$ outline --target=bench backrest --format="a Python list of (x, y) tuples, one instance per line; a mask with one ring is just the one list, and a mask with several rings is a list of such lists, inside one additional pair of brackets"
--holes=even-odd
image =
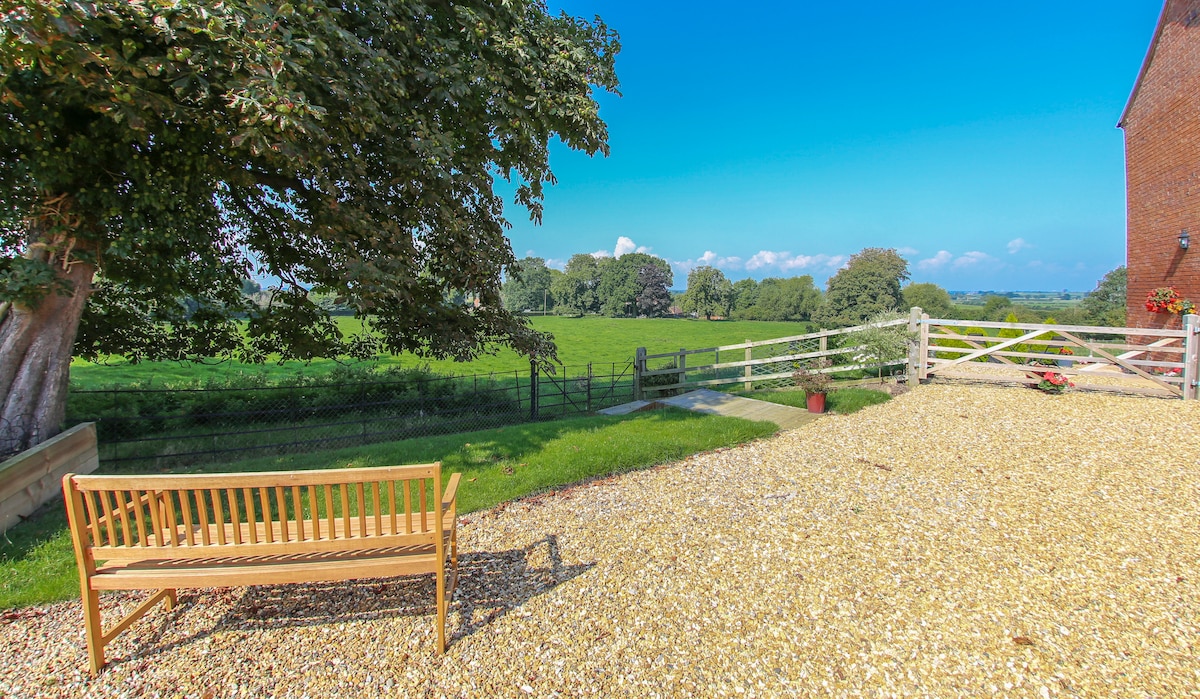
[(442, 485), (440, 463), (409, 466), (222, 474), (87, 476), (68, 475), (63, 481), (73, 537), (90, 559), (115, 561), (320, 553), (441, 543), (443, 531)]

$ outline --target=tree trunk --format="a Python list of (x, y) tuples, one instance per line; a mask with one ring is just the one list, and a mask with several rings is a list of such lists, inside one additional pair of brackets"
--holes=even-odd
[(52, 263), (57, 275), (69, 284), (69, 291), (59, 292), (52, 291), (30, 308), (14, 302), (0, 319), (0, 457), (26, 449), (48, 439), (61, 431), (64, 418), (70, 365), (75, 337), (91, 289), (95, 268), (93, 264), (72, 259), (69, 251), (60, 256), (53, 251), (43, 256)]

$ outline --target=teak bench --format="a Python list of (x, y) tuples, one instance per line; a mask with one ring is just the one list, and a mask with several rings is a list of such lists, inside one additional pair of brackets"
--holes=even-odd
[[(240, 586), (314, 582), (433, 573), (436, 580), (438, 654), (444, 653), (447, 605), (457, 582), (456, 494), (460, 473), (451, 475), (443, 494), (440, 463), (391, 467), (224, 474), (126, 476), (64, 476), (63, 489), (79, 572), (89, 658), (93, 674), (105, 665), (104, 647), (156, 604), (165, 599), (167, 610), (176, 606), (176, 588)], [(99, 590), (155, 589), (159, 590), (106, 632), (101, 627)]]

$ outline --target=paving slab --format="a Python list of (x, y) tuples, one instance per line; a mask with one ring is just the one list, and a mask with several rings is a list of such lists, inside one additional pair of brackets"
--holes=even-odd
[(653, 401), (640, 400), (607, 408), (597, 411), (599, 414), (608, 415), (624, 415), (657, 407)]
[(707, 389), (700, 389), (677, 396), (658, 399), (656, 403), (703, 413), (739, 417), (751, 420), (763, 420), (775, 423), (783, 430), (794, 429), (814, 421), (820, 416), (798, 408), (759, 400), (731, 395)]

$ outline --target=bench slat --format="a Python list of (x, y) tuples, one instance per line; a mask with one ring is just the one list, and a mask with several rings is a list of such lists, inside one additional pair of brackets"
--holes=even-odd
[(356, 483), (360, 482), (432, 478), (437, 467), (432, 463), (423, 465), (293, 471), (274, 471), (225, 474), (119, 475), (101, 475), (73, 476), (79, 490), (111, 490), (137, 487), (145, 490), (220, 489), (227, 488), (322, 485), (328, 483)]
[(395, 553), (357, 553), (325, 560), (276, 558), (260, 560), (244, 559), (210, 559), (183, 563), (171, 562), (160, 565), (143, 564), (110, 570), (100, 569), (91, 579), (91, 588), (97, 590), (209, 587), (318, 582), (377, 577), (389, 577), (437, 571), (437, 559), (431, 545), (423, 554), (410, 549)]
[[(243, 543), (229, 543), (222, 545), (187, 545), (182, 525), (175, 526), (175, 538), (185, 540), (176, 545), (161, 545), (158, 538), (150, 537), (145, 545), (132, 547), (107, 545), (91, 547), (95, 560), (112, 562), (117, 561), (124, 562), (170, 558), (190, 559), (247, 555), (278, 555), (289, 552), (314, 553), (428, 544), (434, 542), (437, 533), (432, 527), (429, 531), (394, 534), (375, 530), (373, 521), (368, 520), (365, 534), (360, 534), (355, 526), (347, 532), (342, 521), (338, 521), (335, 536), (317, 540), (282, 540), (282, 526), (277, 522), (272, 523), (273, 534), (277, 539), (273, 544), (264, 541), (268, 536), (266, 526), (261, 522), (252, 528), (244, 523), (223, 525), (224, 535), (215, 538), (235, 541), (240, 538)], [(453, 527), (453, 513), (446, 511), (443, 515), (443, 529), (447, 531)], [(249, 543), (252, 529), (257, 530), (258, 543)], [(429, 512), (428, 517), (431, 521), (436, 513)]]

